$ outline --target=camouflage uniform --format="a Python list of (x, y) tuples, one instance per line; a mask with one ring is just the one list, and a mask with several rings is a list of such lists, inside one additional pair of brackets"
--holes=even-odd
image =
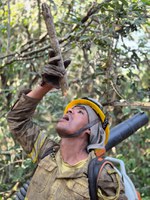
[[(89, 193), (87, 172), (89, 163), (91, 159), (95, 156), (93, 152), (89, 153), (87, 161), (82, 168), (73, 168), (69, 171), (62, 171), (61, 169), (62, 161), (58, 144), (47, 138), (47, 137), (32, 120), (31, 120), (39, 100), (31, 98), (23, 94), (8, 114), (8, 121), (10, 128), (11, 132), (13, 133), (14, 137), (20, 144), (29, 156), (33, 161), (38, 163), (38, 166), (33, 176), (28, 190), (26, 199), (33, 200), (59, 200), (57, 199), (66, 200), (77, 200), (90, 199)], [(111, 166), (107, 164), (102, 171), (99, 177), (98, 181), (99, 195), (99, 199), (106, 199), (117, 200), (128, 200), (124, 194), (124, 188), (123, 184), (121, 180), (118, 182), (116, 174)], [(52, 153), (51, 153), (42, 159), (43, 156), (48, 149), (53, 149)], [(120, 190), (118, 194), (116, 193), (120, 185)]]

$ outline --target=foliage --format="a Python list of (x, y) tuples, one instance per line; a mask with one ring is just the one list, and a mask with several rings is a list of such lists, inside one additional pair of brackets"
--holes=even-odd
[[(149, 109), (150, 93), (150, 59), (149, 55), (150, 21), (149, 22), (150, 13), (149, 0), (134, 0), (130, 1), (124, 0), (114, 1), (116, 0), (94, 1), (90, 0), (82, 1), (74, 0), (68, 1), (57, 0), (46, 2), (51, 5), (57, 33), (61, 46), (64, 58), (72, 57), (72, 64), (68, 71), (69, 89), (68, 96), (63, 98), (60, 91), (55, 91), (47, 95), (38, 107), (35, 120), (42, 126), (47, 128), (48, 132), (53, 139), (57, 139), (53, 130), (55, 123), (61, 114), (64, 107), (70, 99), (82, 96), (91, 96), (101, 101), (112, 125), (113, 126), (128, 118), (136, 112)], [(0, 94), (0, 144), (1, 160), (0, 169), (0, 194), (11, 197), (15, 191), (20, 185), (19, 182), (23, 182), (30, 177), (33, 166), (24, 154), (21, 148), (13, 141), (7, 125), (6, 114), (17, 98), (18, 92), (21, 87), (33, 87), (39, 80), (42, 67), (48, 60), (48, 52), (50, 48), (49, 39), (41, 11), (42, 0), (25, 1), (21, 0), (4, 0), (0, 2), (0, 33)], [(150, 138), (148, 139), (149, 126), (147, 126), (121, 144), (116, 148), (116, 153), (112, 152), (113, 156), (117, 156), (125, 161), (128, 171), (137, 187), (145, 200), (150, 196), (149, 192), (148, 171), (149, 152), (148, 145)], [(134, 148), (138, 146), (139, 152)]]

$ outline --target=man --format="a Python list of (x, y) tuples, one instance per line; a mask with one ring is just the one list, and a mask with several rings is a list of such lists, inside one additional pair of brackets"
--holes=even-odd
[[(48, 138), (31, 119), (38, 104), (46, 94), (54, 88), (59, 88), (59, 81), (63, 76), (65, 72), (60, 70), (57, 64), (59, 57), (53, 57), (50, 61), (50, 65), (46, 66), (42, 75), (42, 83), (34, 89), (26, 94), (22, 94), (17, 102), (8, 114), (8, 122), (15, 139), (21, 144), (23, 148), (31, 159), (38, 164), (38, 166), (33, 176), (28, 189), (27, 194), (25, 199), (34, 200), (49, 200), (47, 199), (56, 200), (77, 200), (90, 199), (88, 181), (88, 165), (91, 159), (95, 157), (95, 152), (103, 153), (105, 145), (108, 141), (109, 131), (108, 123), (102, 109), (100, 104), (89, 98), (86, 98), (75, 100), (69, 103), (64, 112), (64, 114), (57, 124), (56, 131), (61, 138), (60, 144), (57, 144)], [(97, 194), (99, 199), (125, 200), (127, 199), (124, 193), (124, 187), (122, 181), (118, 179), (118, 175), (111, 165), (107, 164), (99, 175), (97, 180), (98, 186)], [(68, 65), (68, 61), (63, 64)]]

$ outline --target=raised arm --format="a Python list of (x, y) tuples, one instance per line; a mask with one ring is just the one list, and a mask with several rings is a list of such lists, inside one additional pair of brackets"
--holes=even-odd
[(14, 139), (22, 146), (25, 151), (33, 161), (34, 162), (38, 161), (43, 155), (45, 151), (53, 146), (55, 146), (54, 142), (53, 142), (47, 138), (45, 133), (39, 129), (41, 128), (34, 123), (33, 124), (32, 118), (35, 110), (42, 97), (54, 87), (51, 86), (46, 84), (43, 86), (38, 86), (33, 90), (27, 94), (23, 93), (21, 96), (9, 112), (7, 118), (11, 133), (14, 135)]
[[(45, 66), (42, 75), (42, 80), (41, 85), (39, 85), (34, 89), (31, 91), (27, 93), (23, 93), (21, 96), (9, 112), (7, 118), (11, 133), (14, 135), (14, 139), (18, 142), (19, 142), (28, 155), (32, 158), (33, 162), (40, 160), (46, 150), (53, 147), (57, 145), (52, 141), (47, 138), (44, 132), (40, 130), (40, 129), (32, 120), (33, 115), (38, 104), (45, 95), (54, 88), (59, 88), (59, 82), (60, 78), (62, 78), (65, 72), (59, 71), (59, 67), (58, 69), (57, 64), (59, 58), (53, 56), (52, 60), (49, 63), (49, 65)], [(67, 65), (71, 64), (67, 60), (66, 65)]]
[(50, 84), (44, 84), (43, 86), (39, 85), (33, 90), (28, 93), (27, 96), (35, 99), (40, 100), (51, 90), (53, 89), (53, 86)]

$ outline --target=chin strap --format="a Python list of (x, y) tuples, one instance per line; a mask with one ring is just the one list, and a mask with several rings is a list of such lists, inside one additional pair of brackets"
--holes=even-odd
[(90, 128), (100, 121), (98, 117), (97, 119), (94, 120), (83, 127), (74, 133), (69, 135), (66, 134), (62, 135), (61, 136), (65, 138), (69, 138), (76, 137), (82, 133), (84, 131)]

